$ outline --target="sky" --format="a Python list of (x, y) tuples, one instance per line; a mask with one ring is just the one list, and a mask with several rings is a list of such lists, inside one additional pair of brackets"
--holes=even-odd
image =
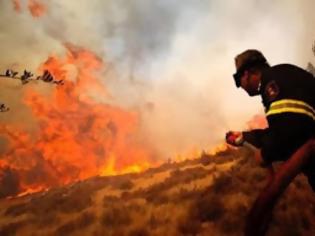
[[(21, 71), (25, 68), (34, 71), (52, 54), (63, 56), (66, 51), (64, 45), (68, 43), (91, 50), (106, 63), (107, 67), (98, 78), (111, 95), (105, 101), (102, 94), (93, 94), (102, 102), (139, 112), (141, 118), (140, 133), (165, 156), (180, 152), (193, 146), (201, 149), (205, 149), (222, 142), (226, 131), (245, 129), (247, 121), (257, 114), (263, 114), (263, 108), (259, 97), (248, 97), (245, 92), (235, 87), (232, 78), (234, 71), (234, 57), (246, 49), (253, 48), (261, 50), (271, 64), (290, 63), (306, 68), (307, 63), (315, 60), (311, 50), (315, 37), (315, 15), (312, 11), (315, 7), (315, 2), (311, 0), (189, 0), (67, 0), (36, 0), (46, 8), (40, 17), (33, 17), (28, 9), (29, 0), (14, 1), (20, 3), (20, 11), (14, 10), (13, 1), (1, 0), (0, 7), (0, 71), (11, 68)], [(37, 124), (28, 109), (21, 101), (25, 88), (14, 82), (1, 82), (0, 99), (12, 108), (11, 113), (0, 114), (0, 121), (4, 123), (12, 123), (31, 132)], [(37, 84), (33, 86), (45, 93), (49, 88)]]

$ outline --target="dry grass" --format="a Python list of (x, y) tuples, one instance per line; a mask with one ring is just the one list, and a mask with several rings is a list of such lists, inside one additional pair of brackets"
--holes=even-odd
[[(42, 195), (35, 195), (24, 201), (18, 201), (3, 211), (2, 217), (6, 219), (1, 227), (0, 235), (22, 235), (23, 230), (31, 229), (43, 235), (50, 230), (53, 235), (78, 235), (141, 236), (158, 236), (167, 235), (171, 236), (190, 235), (242, 235), (246, 216), (250, 206), (264, 184), (266, 175), (265, 171), (255, 165), (251, 152), (245, 149), (233, 150), (229, 149), (219, 155), (213, 156), (203, 153), (199, 159), (186, 161), (181, 163), (167, 163), (156, 169), (152, 169), (140, 174), (111, 177), (98, 177), (66, 187), (52, 190)], [(305, 178), (299, 177), (290, 186), (277, 206), (275, 212), (269, 235), (315, 235), (315, 197)]]
[(146, 227), (147, 226), (143, 226), (139, 227), (139, 225), (137, 228), (131, 229), (129, 233), (128, 232), (128, 236), (149, 236), (150, 234), (150, 233)]
[(28, 222), (23, 220), (24, 221), (13, 222), (3, 226), (0, 229), (0, 235), (3, 236), (12, 236), (17, 234), (17, 231), (26, 226)]
[(100, 221), (103, 226), (107, 228), (112, 228), (125, 227), (129, 225), (132, 221), (131, 215), (130, 214), (124, 207), (120, 207), (116, 205), (115, 206), (108, 208), (105, 209), (101, 217)]
[(184, 216), (186, 217), (179, 218), (178, 222), (177, 223), (177, 228), (178, 232), (182, 235), (198, 235), (196, 234), (200, 231), (201, 225), (200, 221), (197, 219), (191, 218), (188, 216)]
[(96, 221), (96, 217), (94, 213), (92, 212), (85, 212), (80, 215), (80, 216), (73, 220), (67, 222), (58, 227), (55, 231), (55, 235), (69, 235), (74, 232), (85, 229), (87, 227), (94, 223)]
[(47, 216), (45, 215), (58, 212), (63, 213), (75, 213), (81, 211), (85, 209), (92, 204), (91, 198), (88, 192), (83, 188), (79, 188), (71, 190), (65, 192), (59, 190), (55, 190), (43, 197), (36, 197), (32, 199), (28, 202), (26, 202), (16, 205), (11, 206), (5, 211), (5, 215), (15, 217), (24, 214), (30, 214), (35, 215), (38, 217)]

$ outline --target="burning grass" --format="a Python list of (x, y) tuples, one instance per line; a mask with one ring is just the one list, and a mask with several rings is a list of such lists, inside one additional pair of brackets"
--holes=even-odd
[(37, 217), (41, 217), (46, 215), (51, 212), (70, 213), (75, 213), (83, 210), (90, 206), (92, 202), (89, 194), (83, 189), (78, 189), (78, 190), (68, 193), (61, 191), (55, 191), (47, 194), (46, 196), (33, 198), (30, 202), (27, 202), (16, 205), (11, 206), (5, 211), (5, 215), (12, 216), (18, 216), (24, 214), (31, 214)]
[[(208, 155), (205, 163), (204, 157), (197, 160), (186, 161), (186, 165), (167, 164), (157, 170), (149, 170), (145, 173), (112, 177), (98, 177), (66, 187), (53, 190), (44, 194), (25, 197), (25, 202), (21, 201), (17, 204), (13, 204), (5, 210), (3, 217), (13, 220), (1, 225), (2, 232), (11, 234), (23, 232), (26, 227), (43, 232), (49, 228), (54, 235), (75, 235), (82, 234), (127, 236), (140, 235), (150, 235), (154, 236), (167, 235), (177, 236), (182, 235), (241, 235), (247, 213), (251, 204), (264, 184), (266, 175), (262, 169), (256, 166), (252, 157), (252, 153), (244, 149), (237, 151), (230, 151), (212, 159)], [(276, 208), (269, 235), (314, 235), (315, 205), (315, 198), (304, 177), (298, 177), (290, 186)], [(151, 184), (142, 189), (138, 186), (149, 178), (153, 180), (155, 176), (160, 175), (164, 172), (170, 173), (163, 181)], [(231, 161), (235, 160), (235, 155), (239, 156), (238, 161), (232, 166), (221, 161), (224, 155)], [(100, 194), (99, 202), (95, 199), (95, 194)], [(110, 192), (114, 191), (115, 195), (107, 195), (106, 191)], [(206, 184), (199, 185), (203, 180)]]
[[(29, 86), (22, 98), (23, 102), (30, 110), (35, 123), (38, 128), (37, 132), (31, 135), (26, 131), (17, 129), (20, 126), (0, 124), (0, 130), (3, 137), (10, 143), (9, 147), (2, 155), (0, 166), (0, 197), (6, 197), (24, 193), (30, 193), (75, 182), (99, 175), (104, 176), (114, 175), (132, 172), (138, 172), (157, 164), (153, 148), (143, 139), (139, 139), (139, 114), (135, 110), (123, 108), (106, 103), (109, 99), (109, 93), (98, 77), (107, 65), (97, 55), (90, 51), (70, 44), (64, 44), (67, 52), (64, 58), (51, 56), (41, 65), (40, 70), (50, 72), (56, 80), (63, 80), (65, 84), (52, 89), (46, 94), (41, 93), (33, 87)], [(43, 10), (39, 0), (30, 1), (31, 7), (37, 15)], [(125, 184), (121, 188), (132, 188), (131, 183)], [(94, 93), (100, 94), (98, 98), (93, 97)]]

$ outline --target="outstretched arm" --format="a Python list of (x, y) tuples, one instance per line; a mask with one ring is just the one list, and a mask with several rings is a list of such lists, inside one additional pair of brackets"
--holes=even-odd
[(243, 137), (244, 141), (248, 142), (249, 143), (257, 148), (261, 148), (263, 144), (263, 140), (264, 136), (268, 133), (268, 128), (264, 129), (257, 129), (249, 131), (246, 131), (242, 132)]

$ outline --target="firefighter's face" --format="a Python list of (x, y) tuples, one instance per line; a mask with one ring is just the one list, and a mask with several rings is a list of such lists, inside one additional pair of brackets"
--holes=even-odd
[(255, 73), (247, 71), (246, 70), (241, 78), (241, 86), (249, 95), (250, 96), (254, 96), (259, 94), (260, 75), (259, 73)]

